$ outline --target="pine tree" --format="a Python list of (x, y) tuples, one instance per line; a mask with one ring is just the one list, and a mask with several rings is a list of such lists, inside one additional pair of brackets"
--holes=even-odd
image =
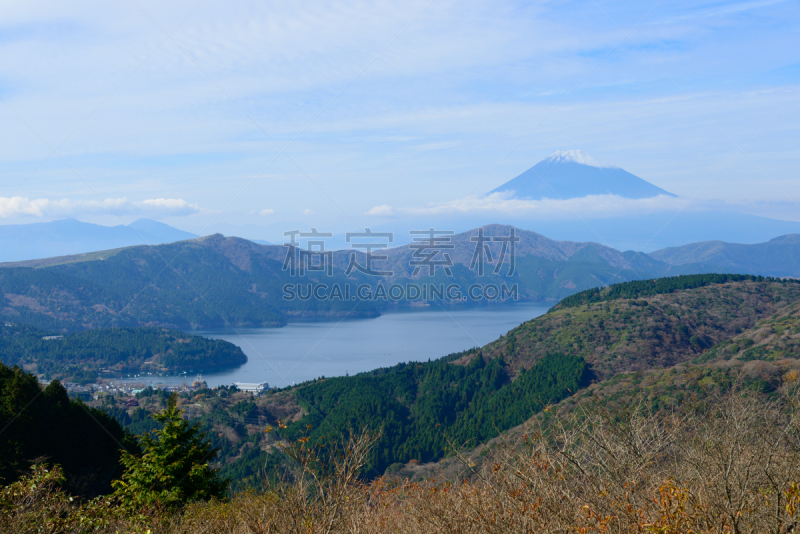
[(119, 497), (124, 507), (135, 511), (154, 507), (175, 508), (188, 502), (223, 497), (228, 482), (220, 479), (216, 470), (209, 467), (208, 463), (220, 450), (213, 447), (196, 425), (192, 425), (181, 417), (181, 411), (177, 406), (177, 395), (171, 395), (165, 410), (151, 416), (163, 426), (154, 432), (155, 438), (148, 433), (138, 438), (144, 454), (137, 456), (123, 451), (121, 461), (125, 468), (122, 479), (114, 482), (115, 495)]

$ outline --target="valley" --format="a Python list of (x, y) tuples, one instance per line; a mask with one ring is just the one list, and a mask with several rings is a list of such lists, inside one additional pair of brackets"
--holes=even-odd
[[(800, 308), (800, 283), (754, 277), (707, 275), (628, 283), (567, 299), (548, 313), (523, 324), (485, 346), (431, 361), (410, 362), (353, 376), (319, 379), (255, 396), (226, 388), (205, 389), (184, 397), (185, 409), (207, 432), (222, 451), (218, 465), (235, 480), (256, 483), (264, 468), (281, 470), (282, 460), (275, 445), (304, 437), (325, 442), (354, 428), (383, 429), (381, 441), (369, 463), (370, 477), (386, 473), (431, 476), (452, 464), (448, 443), (456, 443), (468, 450), (492, 441), (542, 414), (562, 413), (598, 397), (607, 402), (644, 402), (649, 410), (684, 403), (689, 395), (702, 396), (704, 387), (728, 387), (737, 380), (764, 393), (781, 386), (785, 374), (800, 368), (796, 318)], [(164, 405), (164, 395), (140, 396), (140, 409), (152, 410)], [(555, 404), (555, 410), (542, 411)]]

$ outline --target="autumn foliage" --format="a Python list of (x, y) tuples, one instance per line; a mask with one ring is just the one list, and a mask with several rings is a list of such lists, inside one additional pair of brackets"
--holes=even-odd
[[(615, 406), (592, 402), (569, 414), (551, 418), (547, 426), (532, 424), (517, 435), (496, 440), (479, 455), (457, 453), (462, 467), (459, 476), (413, 483), (403, 479), (384, 477), (367, 482), (362, 473), (378, 435), (354, 432), (337, 443), (314, 442), (305, 438), (281, 444), (293, 467), (281, 480), (270, 483), (268, 490), (243, 492), (226, 499), (191, 502), (182, 508), (151, 517), (96, 519), (119, 508), (97, 502), (80, 505), (65, 502), (51, 476), (46, 485), (32, 483), (41, 471), (4, 489), (0, 497), (2, 531), (28, 532), (48, 518), (74, 518), (44, 532), (137, 531), (145, 527), (153, 533), (428, 533), (685, 533), (794, 533), (800, 513), (800, 396), (789, 387), (771, 398), (742, 391), (714, 393), (678, 411), (649, 413), (634, 402)], [(79, 524), (82, 512), (92, 521)], [(58, 506), (57, 512), (47, 512), (49, 506)]]

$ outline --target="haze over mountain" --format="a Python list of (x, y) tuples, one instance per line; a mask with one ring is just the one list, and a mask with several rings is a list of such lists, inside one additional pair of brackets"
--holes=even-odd
[[(508, 253), (497, 273), (493, 270), (502, 257), (500, 242), (484, 243), (485, 273), (472, 269), (478, 229), (452, 236), (453, 249), (445, 249), (452, 261), (450, 277), (440, 265), (430, 277), (427, 268), (415, 274), (412, 260), (421, 258), (407, 245), (384, 251), (386, 259), (372, 261), (373, 271), (394, 271), (390, 276), (372, 276), (355, 269), (348, 271), (353, 251), (335, 251), (330, 276), (319, 269), (298, 275), (284, 269), (287, 247), (261, 245), (240, 238), (215, 235), (163, 245), (133, 247), (71, 257), (3, 264), (0, 270), (0, 319), (50, 329), (76, 330), (110, 326), (170, 326), (180, 328), (201, 328), (226, 326), (279, 326), (294, 318), (357, 316), (370, 317), (392, 307), (408, 305), (485, 303), (487, 299), (466, 300), (469, 288), (475, 285), (516, 286), (519, 300), (554, 302), (577, 291), (624, 281), (682, 274), (714, 271), (713, 267), (692, 265), (671, 266), (638, 252), (622, 252), (594, 243), (557, 242), (530, 231), (514, 229), (517, 237), (515, 267), (512, 272)], [(460, 296), (379, 298), (377, 288), (411, 285), (458, 286)], [(341, 298), (325, 293), (323, 298), (310, 298), (309, 284), (325, 284), (327, 288), (350, 286), (349, 297)], [(482, 228), (486, 237), (510, 236), (510, 226), (490, 225)], [(295, 290), (298, 298), (286, 299), (285, 283), (304, 288)], [(357, 286), (369, 285), (372, 294), (355, 299)], [(358, 265), (368, 265), (363, 253), (355, 252)]]
[(637, 250), (649, 253), (656, 250), (707, 241), (722, 241), (732, 243), (754, 244), (766, 242), (779, 236), (800, 233), (800, 222), (779, 220), (731, 211), (697, 211), (686, 209), (681, 211), (675, 210), (666, 210), (642, 214), (619, 215), (605, 218), (580, 218), (576, 215), (569, 219), (555, 220), (533, 220), (516, 217), (498, 217), (499, 222), (530, 229), (553, 239), (575, 241), (596, 241), (620, 250)]
[(743, 243), (760, 243), (782, 235), (800, 233), (800, 222), (781, 220), (737, 212), (735, 208), (718, 202), (702, 202), (682, 198), (624, 170), (597, 159), (579, 150), (558, 151), (518, 176), (486, 193), (476, 205), (483, 208), (471, 212), (463, 207), (468, 203), (456, 202), (444, 211), (451, 226), (458, 230), (483, 226), (488, 212), (494, 221), (535, 231), (553, 239), (573, 241), (596, 241), (620, 250), (639, 250), (644, 252), (712, 240)]
[(540, 200), (545, 199), (567, 199), (580, 198), (592, 195), (615, 195), (630, 199), (639, 199), (665, 195), (672, 197), (676, 196), (620, 168), (609, 165), (578, 150), (569, 150), (556, 152), (530, 169), (488, 193), (507, 193), (514, 199)]
[(672, 247), (652, 252), (649, 256), (672, 265), (694, 263), (719, 266), (729, 272), (781, 276), (800, 277), (800, 234), (791, 234), (774, 238), (767, 242), (749, 245), (719, 241), (709, 241), (689, 244), (677, 247)]
[(200, 237), (194, 234), (180, 230), (163, 223), (148, 219), (138, 219), (127, 226), (119, 225), (111, 227), (83, 222), (73, 219), (63, 219), (44, 223), (0, 225), (0, 262), (22, 261), (34, 259), (76, 254), (147, 244), (161, 244)]

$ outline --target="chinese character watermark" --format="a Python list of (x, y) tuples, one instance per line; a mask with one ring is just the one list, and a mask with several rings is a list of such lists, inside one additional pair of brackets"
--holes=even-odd
[[(351, 244), (351, 248), (365, 250), (365, 265), (358, 264), (356, 251), (351, 253), (349, 264), (344, 274), (349, 276), (354, 269), (366, 275), (375, 276), (393, 276), (393, 271), (383, 271), (373, 269), (372, 261), (377, 260), (383, 260), (387, 259), (387, 255), (377, 255), (372, 253), (372, 249), (383, 249), (388, 247), (388, 243), (394, 243), (394, 234), (391, 232), (372, 232), (370, 228), (365, 228), (365, 232), (350, 232), (346, 233), (346, 242)], [(353, 238), (369, 239), (372, 242), (353, 242)], [(388, 241), (384, 243), (375, 243), (376, 239), (384, 239)]]
[[(470, 237), (470, 240), (475, 243), (475, 247), (470, 265), (470, 270), (477, 270), (479, 276), (484, 276), (485, 263), (495, 263), (493, 274), (499, 274), (507, 256), (509, 257), (509, 268), (506, 276), (513, 276), (515, 272), (515, 243), (519, 242), (520, 238), (515, 233), (515, 229), (512, 227), (508, 236), (485, 236), (483, 227), (478, 229), (478, 235)], [(501, 243), (501, 247), (496, 264), (494, 261), (490, 245), (493, 241)]]
[[(331, 277), (333, 273), (333, 251), (326, 251), (324, 238), (332, 237), (332, 233), (319, 231), (312, 227), (310, 232), (303, 232), (296, 230), (284, 232), (284, 236), (289, 236), (291, 241), (283, 243), (288, 250), (282, 266), (283, 271), (289, 270), (290, 276), (305, 276), (306, 272), (324, 272)], [(301, 238), (318, 238), (308, 240), (306, 250), (300, 249), (297, 240), (298, 235)], [(318, 257), (317, 263), (313, 260)]]
[(413, 250), (412, 257), (408, 264), (415, 267), (412, 276), (417, 276), (424, 267), (428, 267), (428, 276), (434, 276), (436, 267), (442, 267), (447, 275), (453, 277), (452, 270), (453, 262), (449, 254), (442, 251), (455, 248), (455, 246), (451, 241), (450, 235), (454, 235), (454, 231), (442, 231), (431, 228), (428, 230), (413, 230), (408, 233), (411, 235), (428, 236), (426, 237), (413, 237), (413, 243), (409, 244), (409, 248)]

